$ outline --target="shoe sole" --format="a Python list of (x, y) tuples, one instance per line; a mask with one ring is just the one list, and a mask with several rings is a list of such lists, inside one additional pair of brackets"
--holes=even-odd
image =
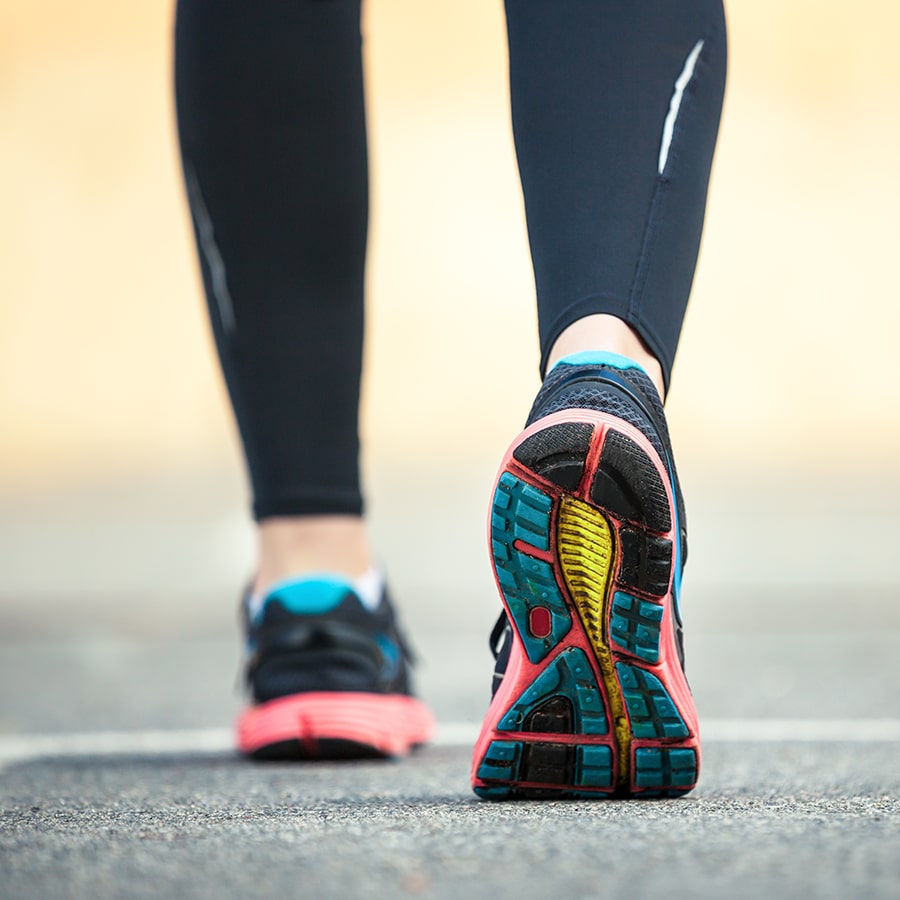
[(682, 796), (696, 785), (700, 766), (699, 730), (693, 701), (679, 660), (674, 627), (673, 575), (680, 565), (677, 515), (668, 470), (644, 435), (617, 417), (590, 410), (563, 410), (540, 420), (522, 433), (506, 454), (496, 482), (488, 525), (490, 547), (497, 586), (514, 633), (507, 671), (491, 704), (475, 748), (472, 772), (473, 791), (484, 799)]
[(416, 746), (426, 743), (433, 735), (435, 724), (432, 714), (422, 702), (410, 696), (341, 692), (310, 692), (275, 699), (246, 709), (239, 717), (236, 727), (237, 746), (241, 752), (257, 759), (334, 759), (405, 756)]

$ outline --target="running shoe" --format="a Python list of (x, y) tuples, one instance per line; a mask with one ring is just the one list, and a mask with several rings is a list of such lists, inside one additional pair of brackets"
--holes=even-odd
[(684, 673), (679, 593), (686, 548), (684, 512), (662, 406), (653, 383), (635, 362), (614, 354), (584, 353), (566, 357), (550, 371), (535, 401), (526, 427), (507, 451), (498, 474), (489, 517), (489, 540), (496, 581), (505, 608), (490, 639), (497, 659), (493, 697), (475, 748), (471, 780), (477, 795), (496, 800), (523, 798), (672, 797), (691, 791), (699, 777), (700, 751), (696, 711)]
[(237, 743), (240, 751), (257, 759), (326, 759), (403, 756), (430, 738), (435, 723), (427, 707), (413, 696), (410, 682), (411, 654), (398, 628), (386, 589), (381, 586), (373, 604), (365, 604), (360, 593), (347, 581), (329, 574), (278, 583), (259, 601), (248, 594), (242, 605), (248, 652), (246, 680), (251, 702), (237, 721)]

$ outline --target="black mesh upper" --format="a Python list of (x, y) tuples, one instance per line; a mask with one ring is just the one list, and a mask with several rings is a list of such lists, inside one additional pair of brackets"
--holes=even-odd
[(346, 596), (337, 607), (322, 615), (301, 615), (290, 612), (278, 600), (277, 595), (269, 598), (258, 621), (251, 623), (245, 613), (248, 644), (251, 652), (246, 671), (247, 685), (255, 702), (263, 702), (285, 696), (314, 691), (346, 691), (370, 693), (411, 693), (410, 672), (411, 653), (397, 626), (394, 612), (386, 592), (375, 612), (365, 609), (356, 595), (349, 588)]
[[(686, 522), (684, 506), (662, 402), (655, 386), (643, 370), (635, 368), (621, 369), (600, 364), (574, 366), (562, 364), (555, 367), (548, 373), (529, 413), (527, 425), (560, 410), (572, 408), (585, 408), (607, 412), (634, 426), (645, 435), (664, 462), (668, 461), (673, 476), (678, 516), (681, 527), (682, 550), (685, 560), (687, 555)], [(621, 388), (605, 383), (603, 376), (626, 383), (628, 390), (637, 396), (650, 416)]]

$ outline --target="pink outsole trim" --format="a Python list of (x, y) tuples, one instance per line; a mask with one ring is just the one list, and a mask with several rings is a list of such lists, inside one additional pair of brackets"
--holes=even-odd
[[(485, 784), (476, 774), (491, 741), (525, 739), (525, 735), (514, 735), (496, 729), (497, 724), (510, 706), (558, 654), (570, 646), (587, 646), (587, 641), (579, 638), (580, 629), (575, 629), (563, 638), (547, 659), (536, 666), (528, 661), (514, 628), (514, 638), (506, 674), (489, 707), (474, 749), (471, 776), (473, 785)], [(689, 747), (697, 753), (698, 772), (701, 761), (698, 724), (693, 698), (677, 658), (671, 598), (670, 593), (665, 599), (664, 619), (661, 625), (660, 662), (655, 665), (639, 664), (661, 678), (683, 718), (691, 736), (680, 741), (632, 739), (632, 752), (639, 747)], [(520, 444), (532, 435), (556, 424), (582, 422), (616, 430), (633, 440), (655, 464), (667, 491), (670, 508), (675, 508), (668, 473), (648, 439), (635, 427), (612, 415), (588, 409), (565, 409), (540, 419), (521, 432), (510, 445), (500, 464), (494, 484), (494, 492), (501, 476), (512, 468), (521, 468), (514, 460), (513, 453)], [(577, 736), (541, 735), (544, 740), (584, 744), (604, 744), (614, 748), (615, 743), (611, 735), (581, 735)], [(487, 526), (488, 544), (491, 547), (491, 510), (489, 506)], [(532, 785), (531, 786), (560, 790), (560, 785)], [(614, 657), (628, 660), (628, 656), (614, 651)], [(673, 530), (668, 535), (673, 541), (678, 539)], [(503, 593), (498, 582), (498, 591), (503, 600)], [(597, 788), (597, 794), (610, 793)], [(526, 786), (524, 782), (514, 786)]]
[(434, 733), (435, 721), (430, 711), (421, 701), (409, 696), (342, 692), (312, 692), (277, 699), (244, 710), (237, 721), (236, 732), (238, 749), (244, 754), (251, 754), (269, 745), (292, 740), (308, 745), (314, 757), (316, 742), (324, 740), (341, 740), (361, 744), (389, 756), (406, 755), (414, 745), (426, 743)]

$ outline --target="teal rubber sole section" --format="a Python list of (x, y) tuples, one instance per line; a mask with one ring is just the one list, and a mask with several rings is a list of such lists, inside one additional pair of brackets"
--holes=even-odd
[(639, 739), (685, 738), (689, 736), (688, 730), (674, 703), (658, 678), (643, 669), (623, 663), (617, 663), (616, 668), (629, 716), (633, 735)]
[(580, 746), (578, 750), (577, 775), (576, 781), (579, 786), (585, 786), (611, 788), (614, 784), (612, 748), (604, 746)]
[(522, 731), (527, 716), (538, 706), (555, 697), (565, 697), (571, 702), (574, 713), (575, 733), (602, 735), (608, 733), (608, 724), (602, 697), (584, 651), (579, 648), (569, 648), (552, 661), (520, 696), (498, 723), (497, 731)]
[(492, 741), (477, 773), (479, 778), (486, 780), (514, 781), (518, 778), (522, 751), (522, 744), (518, 742)]
[(637, 748), (635, 752), (635, 787), (650, 789), (641, 796), (653, 795), (658, 796), (677, 796), (689, 790), (695, 785), (698, 775), (697, 755), (693, 749), (685, 748), (666, 749), (662, 748)]
[(494, 500), (494, 526), (499, 526), (502, 533), (511, 542), (518, 539), (541, 550), (549, 550), (549, 516), (552, 503), (551, 498), (538, 489), (507, 472), (500, 477)]
[[(541, 550), (549, 549), (551, 498), (539, 490), (507, 472), (501, 476), (493, 500), (491, 523), (492, 551), (498, 582), (528, 658), (533, 664), (542, 661), (571, 629), (571, 617), (557, 585), (553, 569), (548, 562), (531, 557), (513, 547), (517, 540)], [(550, 614), (550, 631), (544, 638), (533, 635), (529, 629), (531, 610), (544, 607)]]
[[(474, 787), (475, 794), (485, 799), (503, 800), (518, 792), (523, 773), (524, 743), (517, 741), (492, 741), (477, 772), (477, 778), (487, 781), (500, 781), (508, 783), (480, 785)], [(551, 789), (565, 795), (596, 798), (599, 794), (578, 790), (585, 788), (611, 789), (614, 783), (613, 756), (611, 748), (603, 745), (576, 745), (574, 777), (572, 785), (553, 785)], [(564, 745), (556, 745), (561, 751)]]
[(613, 598), (610, 623), (610, 633), (612, 638), (623, 650), (651, 664), (657, 663), (659, 659), (660, 627), (664, 611), (662, 606), (640, 599), (621, 591), (616, 591)]
[(474, 789), (475, 794), (483, 799), (499, 801), (508, 799), (512, 795), (512, 790), (508, 787), (503, 786), (499, 787), (475, 786)]

